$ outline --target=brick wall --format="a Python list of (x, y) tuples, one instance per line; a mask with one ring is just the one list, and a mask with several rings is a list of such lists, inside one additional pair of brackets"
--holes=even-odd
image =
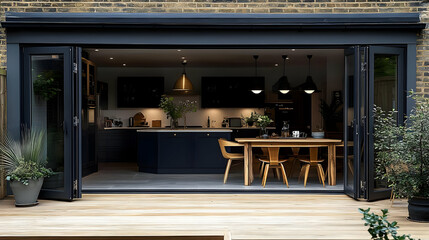
[[(237, 13), (304, 13), (397, 13), (420, 12), (422, 22), (429, 22), (429, 18), (427, 10), (427, 3), (421, 1), (407, 0), (92, 0), (14, 0), (1, 0), (0, 5), (0, 18), (4, 20), (4, 11), (21, 12), (120, 12), (143, 13)], [(417, 51), (417, 91), (429, 95), (429, 33), (427, 28), (419, 36)], [(5, 34), (4, 29), (0, 29), (0, 68), (6, 66), (6, 59)]]

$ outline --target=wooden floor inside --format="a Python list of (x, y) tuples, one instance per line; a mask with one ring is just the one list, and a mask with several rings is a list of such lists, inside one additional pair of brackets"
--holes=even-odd
[(407, 202), (402, 200), (396, 200), (392, 206), (389, 200), (374, 202), (356, 201), (344, 195), (317, 194), (111, 194), (107, 195), (87, 194), (81, 199), (71, 202), (41, 200), (38, 206), (27, 208), (16, 208), (12, 196), (0, 201), (0, 236), (168, 236), (210, 236), (225, 234), (232, 239), (370, 239), (358, 208), (370, 208), (377, 212), (381, 209), (388, 208), (390, 213), (389, 221), (398, 221), (400, 228), (398, 233), (407, 233), (416, 238), (429, 239), (429, 223), (418, 223), (407, 221)]

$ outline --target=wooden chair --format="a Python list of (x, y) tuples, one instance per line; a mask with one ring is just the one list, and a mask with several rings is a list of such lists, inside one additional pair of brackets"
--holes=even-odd
[(289, 188), (287, 177), (283, 163), (287, 161), (287, 159), (281, 160), (279, 160), (279, 148), (277, 147), (270, 147), (268, 148), (264, 148), (267, 150), (263, 150), (269, 153), (268, 154), (268, 159), (264, 159), (260, 158), (259, 160), (263, 163), (264, 168), (264, 172), (262, 182), (262, 186), (265, 188), (266, 183), (268, 174), (270, 168), (276, 169), (277, 177), (280, 178), (280, 170), (283, 177), (283, 183), (285, 183)]
[(228, 159), (228, 161), (225, 172), (224, 177), (224, 184), (226, 183), (230, 169), (231, 165), (233, 160), (244, 160), (244, 153), (230, 153), (226, 151), (226, 147), (245, 147), (243, 146), (245, 145), (234, 142), (226, 140), (227, 139), (220, 138), (218, 140), (221, 151), (224, 158)]
[(308, 174), (311, 167), (316, 167), (317, 169), (318, 176), (319, 180), (323, 185), (324, 188), (325, 186), (325, 178), (323, 168), (321, 164), (324, 160), (325, 159), (317, 159), (318, 152), (318, 148), (314, 147), (310, 148), (310, 155), (309, 159), (299, 159), (301, 162), (306, 163), (302, 166), (299, 178), (299, 180), (304, 173), (304, 187), (306, 187), (307, 180), (308, 178)]

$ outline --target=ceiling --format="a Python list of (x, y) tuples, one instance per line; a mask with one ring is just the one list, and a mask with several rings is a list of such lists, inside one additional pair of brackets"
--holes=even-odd
[(181, 67), (181, 63), (182, 59), (186, 59), (189, 67), (254, 67), (254, 62), (253, 55), (259, 55), (258, 62), (258, 67), (272, 67), (277, 65), (282, 66), (282, 55), (288, 55), (288, 63), (303, 64), (307, 63), (307, 55), (313, 55), (312, 60), (318, 61), (329, 56), (341, 56), (345, 53), (343, 49), (102, 49), (88, 48), (83, 50), (88, 53), (90, 61), (95, 62), (98, 67)]

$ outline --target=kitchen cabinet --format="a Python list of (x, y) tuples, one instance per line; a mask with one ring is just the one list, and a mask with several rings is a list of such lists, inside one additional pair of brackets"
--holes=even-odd
[(99, 130), (97, 138), (97, 156), (98, 162), (137, 162), (137, 133), (135, 129), (109, 129), (107, 130)]
[(251, 93), (252, 85), (253, 84), (264, 86), (265, 81), (264, 77), (202, 77), (201, 82), (201, 104), (202, 108), (260, 108), (264, 106), (265, 96), (265, 90), (258, 94)]
[(164, 77), (118, 77), (117, 82), (117, 108), (141, 108), (145, 107), (150, 108), (158, 108), (161, 98), (164, 92)]
[(95, 103), (95, 97), (97, 84), (96, 79), (96, 64), (91, 61), (84, 58), (82, 58), (82, 71), (81, 75), (82, 83), (82, 92), (84, 99), (86, 99), (90, 105), (94, 105)]
[(186, 132), (186, 130), (142, 130), (137, 132), (138, 138), (138, 159), (139, 171), (153, 173), (193, 173), (197, 174), (212, 173), (224, 173), (227, 160), (222, 157), (217, 139), (220, 138), (231, 139), (231, 130), (224, 130), (220, 132), (203, 132), (196, 130)]

